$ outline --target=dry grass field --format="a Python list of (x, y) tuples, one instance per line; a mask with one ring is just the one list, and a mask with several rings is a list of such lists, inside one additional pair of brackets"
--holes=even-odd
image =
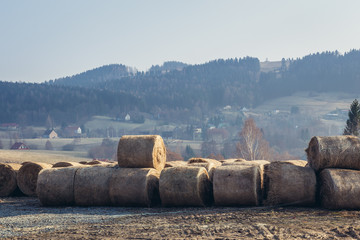
[(83, 161), (89, 161), (90, 159), (89, 158), (72, 156), (69, 154), (74, 154), (74, 152), (67, 152), (45, 151), (22, 150), (21, 150), (0, 150), (0, 163), (20, 163), (28, 161), (35, 162), (41, 162), (53, 164), (57, 162), (66, 161), (78, 162)]

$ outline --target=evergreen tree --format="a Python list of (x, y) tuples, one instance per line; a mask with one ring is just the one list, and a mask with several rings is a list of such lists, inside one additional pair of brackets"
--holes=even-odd
[(184, 160), (186, 160), (186, 161), (190, 159), (191, 158), (192, 158), (196, 156), (193, 149), (190, 145), (187, 145), (185, 149)]
[(350, 107), (350, 109), (348, 113), (349, 118), (346, 122), (346, 127), (345, 127), (343, 135), (351, 135), (358, 136), (359, 134), (359, 130), (360, 112), (360, 108), (359, 103), (357, 99), (355, 99), (352, 103)]

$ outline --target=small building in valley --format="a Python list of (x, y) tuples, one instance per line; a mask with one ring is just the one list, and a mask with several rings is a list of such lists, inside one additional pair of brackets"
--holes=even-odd
[(11, 148), (11, 150), (30, 150), (30, 148), (28, 146), (21, 142), (17, 142), (13, 144)]

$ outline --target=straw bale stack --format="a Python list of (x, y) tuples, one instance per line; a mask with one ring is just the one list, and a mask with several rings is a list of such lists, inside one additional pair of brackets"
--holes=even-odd
[(327, 168), (334, 168), (353, 169), (360, 170), (360, 138), (353, 136), (332, 136), (328, 137), (314, 137), (310, 140), (308, 148), (306, 150), (308, 161), (310, 166), (317, 171)]
[(58, 168), (44, 169), (40, 171), (37, 182), (37, 195), (40, 201), (43, 206), (55, 206), (74, 205), (74, 179), (76, 172), (80, 167), (65, 167), (63, 168)]
[(111, 204), (109, 193), (109, 185), (111, 177), (115, 169), (118, 168), (111, 165), (96, 165), (89, 167), (85, 167), (79, 168), (76, 172), (74, 180), (74, 200), (76, 205), (85, 206), (106, 206)]
[(325, 169), (320, 172), (319, 176), (320, 194), (320, 198), (321, 206), (328, 209), (360, 209), (360, 171), (356, 170), (342, 169)]
[(160, 196), (163, 206), (205, 206), (211, 204), (213, 199), (212, 194), (212, 185), (207, 172), (205, 168), (201, 167), (192, 167), (189, 166), (185, 167), (173, 167), (164, 169), (161, 173), (159, 182)]
[(52, 168), (51, 164), (35, 162), (28, 162), (24, 164), (23, 164), (19, 170), (17, 176), (17, 180), (18, 186), (22, 193), (23, 193), (28, 196), (36, 196), (36, 189), (38, 176), (39, 172), (43, 169), (47, 169)]
[(112, 204), (118, 206), (139, 206), (148, 207), (155, 206), (160, 204), (159, 187), (159, 182), (160, 172), (155, 169), (149, 168), (116, 168), (113, 172), (109, 184), (109, 193), (110, 199)]
[(279, 161), (273, 162), (264, 166), (264, 205), (287, 205), (310, 206), (316, 205), (316, 176), (314, 171), (312, 168), (299, 166), (286, 162)]
[(178, 161), (167, 161), (165, 164), (165, 168), (172, 167), (186, 166), (187, 164), (187, 162), (185, 161), (181, 161), (182, 160)]
[(52, 167), (53, 168), (57, 168), (70, 167), (74, 167), (83, 166), (83, 164), (75, 162), (59, 162), (55, 163)]
[(17, 173), (19, 169), (20, 169), (22, 165), (14, 163), (0, 163), (0, 197), (6, 197), (10, 196), (15, 193), (18, 187), (17, 184)]
[(215, 205), (222, 206), (256, 206), (260, 204), (262, 198), (261, 181), (261, 177), (262, 173), (261, 170), (260, 165), (240, 165), (227, 165), (218, 167), (214, 171), (213, 187), (214, 201)]
[(166, 160), (166, 149), (162, 138), (158, 135), (139, 135), (135, 136), (123, 136), (119, 141), (117, 153), (118, 163), (120, 167), (131, 168), (154, 168), (160, 171), (164, 168)]

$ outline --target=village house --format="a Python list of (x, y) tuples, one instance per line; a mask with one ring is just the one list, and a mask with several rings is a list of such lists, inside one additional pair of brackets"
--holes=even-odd
[(11, 146), (11, 150), (30, 150), (30, 148), (28, 146), (21, 142), (17, 142), (15, 143)]
[(76, 126), (70, 126), (65, 128), (63, 133), (64, 137), (72, 138), (73, 137), (81, 137), (82, 131), (80, 127)]
[(51, 129), (47, 130), (46, 130), (43, 135), (43, 138), (47, 138), (51, 139), (58, 138), (58, 134), (56, 133), (54, 129), (49, 130)]

